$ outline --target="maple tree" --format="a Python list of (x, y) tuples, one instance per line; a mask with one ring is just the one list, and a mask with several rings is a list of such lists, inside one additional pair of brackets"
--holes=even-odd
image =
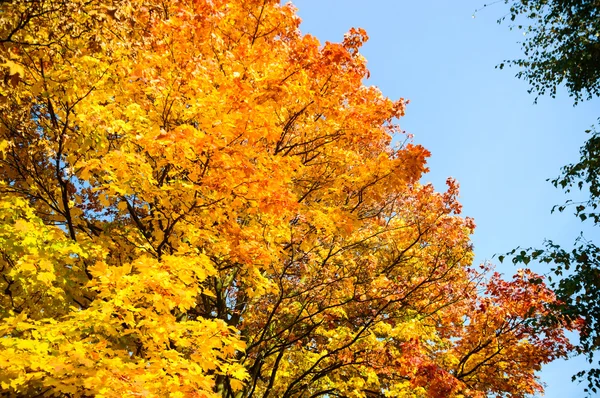
[(537, 275), (523, 269), (509, 282), (485, 268), (472, 269), (472, 219), (459, 217), (458, 184), (450, 179), (445, 194), (420, 183), (428, 152), (405, 136), (394, 121), (404, 113), (405, 100), (393, 101), (362, 82), (369, 75), (359, 49), (368, 37), (362, 29), (352, 29), (341, 43), (320, 44), (316, 38), (300, 33), (294, 7), (271, 0), (230, 1), (218, 0), (42, 0), (2, 2), (0, 17), (0, 152), (0, 391), (11, 396), (334, 397), (482, 397), (490, 395), (521, 397), (543, 390), (535, 374), (543, 364), (565, 355), (572, 348), (562, 331), (570, 325), (553, 309), (557, 299)]

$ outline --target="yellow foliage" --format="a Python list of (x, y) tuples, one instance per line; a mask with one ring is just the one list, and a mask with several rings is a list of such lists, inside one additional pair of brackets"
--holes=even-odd
[[(0, 4), (0, 251), (0, 392), (7, 396), (132, 397), (307, 397), (311, 396), (480, 397), (490, 393), (520, 395), (541, 390), (534, 373), (542, 363), (566, 354), (561, 328), (534, 329), (524, 320), (544, 315), (552, 294), (513, 283), (480, 297), (477, 289), (482, 276), (469, 268), (473, 257), (469, 237), (474, 227), (471, 219), (459, 217), (458, 185), (450, 179), (445, 194), (420, 183), (428, 152), (404, 137), (395, 120), (404, 114), (405, 100), (393, 101), (363, 83), (369, 74), (359, 48), (368, 37), (362, 29), (352, 29), (341, 43), (320, 44), (315, 37), (301, 34), (294, 6), (273, 0), (63, 0), (7, 1)], [(490, 311), (476, 311), (488, 298)]]

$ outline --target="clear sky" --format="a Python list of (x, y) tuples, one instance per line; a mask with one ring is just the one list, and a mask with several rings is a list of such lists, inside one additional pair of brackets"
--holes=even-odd
[[(559, 175), (561, 165), (577, 161), (579, 148), (586, 138), (585, 132), (600, 116), (600, 101), (596, 100), (574, 106), (564, 89), (555, 100), (544, 96), (534, 105), (535, 96), (527, 92), (528, 84), (514, 77), (518, 69), (494, 69), (501, 61), (519, 57), (522, 32), (509, 30), (508, 23), (498, 25), (497, 20), (508, 12), (508, 6), (501, 1), (474, 13), (490, 0), (360, 0), (293, 0), (303, 21), (300, 29), (324, 41), (340, 42), (350, 27), (363, 27), (371, 38), (360, 52), (367, 58), (371, 77), (365, 84), (378, 86), (391, 99), (405, 98), (411, 101), (405, 117), (400, 120), (401, 127), (414, 135), (414, 140), (432, 152), (429, 162), (430, 173), (423, 178), (441, 190), (447, 177), (452, 176), (460, 182), (463, 214), (475, 218), (477, 228), (473, 239), (477, 263), (492, 260), (495, 253), (502, 254), (518, 246), (539, 246), (546, 237), (569, 247), (584, 226), (570, 214), (549, 214), (553, 205), (564, 202), (567, 197), (545, 180)], [(583, 386), (572, 383), (569, 378), (586, 363), (580, 358), (551, 364), (543, 369), (541, 376), (547, 387), (545, 396), (552, 398), (583, 398)], [(509, 277), (516, 271), (515, 266), (497, 264), (497, 269)], [(547, 268), (537, 267), (536, 272), (544, 273)], [(599, 239), (588, 233), (587, 238)]]

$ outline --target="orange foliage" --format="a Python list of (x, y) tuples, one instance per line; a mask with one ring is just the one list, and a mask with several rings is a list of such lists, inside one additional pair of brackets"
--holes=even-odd
[(317, 397), (322, 396), (482, 397), (494, 393), (518, 397), (541, 390), (534, 371), (569, 350), (561, 320), (547, 308), (556, 299), (542, 284), (529, 283), (538, 277), (525, 271), (509, 283), (493, 275), (483, 293), (484, 274), (471, 270), (473, 220), (459, 217), (458, 184), (450, 179), (446, 194), (420, 183), (428, 151), (405, 138), (395, 121), (404, 114), (405, 100), (393, 101), (362, 83), (369, 74), (359, 48), (368, 38), (362, 29), (352, 29), (338, 45), (300, 34), (294, 7), (271, 0), (46, 0), (23, 2), (14, 0), (0, 5), (0, 273), (0, 391), (13, 396)]

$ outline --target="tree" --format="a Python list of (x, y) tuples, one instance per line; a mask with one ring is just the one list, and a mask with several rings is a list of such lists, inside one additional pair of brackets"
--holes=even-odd
[[(522, 45), (526, 59), (508, 61), (508, 64), (523, 68), (516, 76), (526, 79), (531, 85), (531, 91), (541, 95), (548, 93), (554, 98), (558, 87), (564, 84), (577, 105), (579, 100), (588, 100), (600, 96), (600, 3), (596, 0), (526, 0), (515, 2), (506, 0), (511, 4), (510, 19), (514, 22), (526, 17), (527, 22), (518, 26), (525, 29), (526, 39)], [(600, 348), (600, 303), (596, 293), (600, 287), (600, 250), (595, 243), (580, 236), (572, 250), (565, 250), (548, 239), (542, 249), (514, 250), (510, 254), (520, 253), (513, 257), (513, 262), (526, 264), (533, 260), (554, 264), (551, 272), (559, 277), (551, 283), (561, 303), (560, 308), (565, 315), (583, 319), (578, 350), (587, 356), (590, 363), (594, 363), (594, 352)], [(564, 189), (568, 193), (575, 188), (588, 191), (588, 200), (581, 202), (568, 201), (563, 205), (554, 207), (561, 212), (567, 209), (573, 209), (582, 222), (591, 221), (596, 228), (600, 225), (600, 214), (598, 210), (600, 203), (600, 135), (593, 129), (588, 131), (590, 138), (582, 145), (580, 162), (563, 167), (561, 176), (552, 181), (554, 186)], [(600, 362), (595, 368), (580, 372), (574, 377), (587, 378), (589, 391), (596, 393), (600, 386)]]
[[(531, 85), (531, 91), (543, 95), (548, 92), (554, 98), (560, 85), (564, 84), (576, 103), (583, 99), (591, 99), (600, 95), (600, 3), (596, 0), (522, 0), (518, 1), (504, 0), (506, 4), (511, 4), (509, 20), (517, 22), (517, 27), (524, 30), (526, 39), (521, 45), (526, 58), (517, 60), (506, 61), (509, 65), (523, 68), (516, 76), (526, 79)], [(521, 23), (521, 18), (527, 18), (526, 22)], [(505, 65), (500, 63), (501, 68)]]
[[(0, 81), (0, 274), (0, 388), (3, 394), (20, 397), (44, 396), (303, 397), (332, 396), (480, 397), (495, 393), (520, 397), (543, 390), (534, 374), (542, 364), (566, 355), (571, 348), (563, 333), (564, 327), (576, 327), (552, 308), (557, 300), (537, 275), (523, 269), (510, 282), (471, 267), (473, 221), (459, 216), (458, 184), (450, 179), (445, 194), (419, 183), (429, 152), (407, 140), (394, 121), (404, 113), (405, 100), (392, 101), (362, 82), (369, 75), (358, 49), (368, 36), (360, 29), (352, 29), (340, 44), (320, 42), (299, 32), (294, 7), (271, 0), (230, 1), (218, 0), (44, 0), (2, 2), (0, 17), (0, 58), (3, 77)], [(561, 320), (558, 324), (542, 322), (551, 316)], [(393, 148), (392, 139), (405, 141)]]

